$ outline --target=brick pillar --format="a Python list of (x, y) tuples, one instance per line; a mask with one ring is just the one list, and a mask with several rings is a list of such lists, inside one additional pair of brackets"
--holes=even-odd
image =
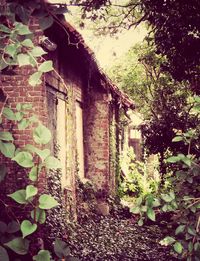
[(84, 142), (85, 148), (85, 168), (86, 178), (90, 179), (94, 185), (96, 189), (105, 189), (107, 192), (109, 189), (109, 103), (107, 94), (103, 93), (99, 93), (96, 91), (91, 95), (92, 99), (88, 102), (86, 107), (84, 111), (85, 116), (84, 119), (84, 138), (85, 144)]

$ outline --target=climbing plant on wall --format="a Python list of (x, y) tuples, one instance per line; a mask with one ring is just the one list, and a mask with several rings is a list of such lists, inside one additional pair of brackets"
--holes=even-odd
[[(60, 161), (51, 154), (50, 150), (46, 147), (51, 139), (51, 133), (48, 128), (41, 123), (34, 115), (31, 115), (32, 104), (25, 104), (18, 103), (14, 109), (7, 106), (8, 97), (6, 95), (0, 114), (0, 153), (7, 163), (0, 165), (0, 175), (1, 189), (5, 184), (7, 175), (11, 178), (13, 170), (10, 167), (9, 162), (16, 165), (27, 184), (9, 194), (2, 195), (0, 202), (3, 207), (3, 211), (1, 211), (0, 230), (0, 260), (8, 261), (20, 256), (20, 260), (23, 256), (27, 260), (41, 260), (45, 261), (52, 260), (52, 252), (44, 249), (43, 241), (35, 244), (35, 233), (38, 237), (41, 228), (45, 222), (48, 210), (55, 208), (60, 204), (49, 194), (44, 192), (40, 183), (41, 175), (50, 170), (60, 168)], [(0, 47), (0, 74), (6, 70), (19, 69), (25, 66), (32, 66), (32, 72), (28, 81), (30, 86), (36, 86), (42, 83), (42, 78), (45, 73), (54, 70), (52, 61), (42, 58), (46, 53), (42, 47), (38, 45), (37, 39), (38, 35), (31, 30), (33, 19), (37, 19), (40, 25), (41, 31), (46, 29), (52, 25), (56, 15), (64, 12), (63, 8), (49, 6), (44, 1), (0, 1), (0, 36), (1, 40)], [(20, 131), (33, 129), (32, 136), (35, 146), (31, 144), (27, 144), (23, 147), (18, 148), (15, 144), (15, 139), (12, 132), (13, 127)], [(63, 258), (71, 261), (70, 251), (66, 243), (56, 238), (54, 245), (54, 260), (59, 260)]]

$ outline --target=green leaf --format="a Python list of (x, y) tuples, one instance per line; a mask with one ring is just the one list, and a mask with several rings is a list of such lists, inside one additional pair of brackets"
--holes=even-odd
[(47, 61), (43, 62), (39, 67), (38, 70), (41, 72), (45, 73), (53, 70), (53, 65), (52, 61)]
[(177, 235), (184, 232), (186, 226), (184, 225), (180, 225), (176, 228), (175, 233), (175, 235)]
[(15, 161), (19, 164), (19, 165), (25, 168), (30, 168), (34, 166), (33, 159), (32, 155), (28, 152), (22, 151), (23, 152), (19, 152), (14, 158), (11, 159)]
[(18, 46), (19, 45), (14, 44), (10, 44), (8, 45), (7, 45), (5, 49), (5, 53), (9, 54), (11, 57), (14, 57), (17, 52)]
[(10, 233), (11, 233), (11, 234), (16, 232), (20, 230), (20, 228), (19, 223), (15, 221), (11, 221), (8, 225), (7, 227), (7, 231), (5, 232)]
[(32, 185), (28, 185), (26, 188), (26, 200), (27, 200), (32, 197), (36, 195), (37, 195), (38, 191), (38, 189)]
[(168, 202), (168, 203), (172, 201), (173, 199), (170, 195), (166, 194), (161, 194), (161, 198), (166, 202)]
[(144, 221), (141, 217), (138, 221), (138, 226), (143, 226), (144, 222)]
[(51, 133), (49, 129), (44, 126), (45, 125), (40, 124), (37, 128), (34, 129), (33, 133), (33, 137), (34, 141), (38, 144), (47, 144), (51, 139)]
[(40, 57), (45, 54), (48, 53), (44, 51), (43, 48), (36, 46), (38, 47), (34, 47), (31, 51), (31, 54), (35, 57)]
[[(36, 210), (36, 218), (35, 216), (36, 220), (35, 221), (41, 223), (39, 224), (44, 224), (46, 219), (46, 214), (45, 210), (38, 208)], [(34, 215), (34, 213), (35, 215), (34, 210), (31, 211), (31, 216), (34, 221)]]
[(2, 154), (6, 157), (11, 158), (13, 158), (15, 153), (15, 145), (12, 143), (4, 142), (0, 141), (0, 150)]
[(35, 232), (37, 228), (37, 224), (33, 224), (28, 220), (24, 220), (21, 224), (21, 229), (23, 237), (24, 238), (29, 235)]
[(7, 118), (9, 120), (16, 120), (15, 114), (12, 109), (11, 109), (7, 107), (6, 106), (3, 110), (3, 116)]
[(165, 246), (172, 245), (176, 240), (172, 237), (168, 236), (166, 237), (159, 242), (161, 245)]
[(137, 205), (136, 207), (134, 207), (130, 209), (131, 213), (135, 214), (139, 214), (140, 213), (140, 209)]
[(70, 255), (70, 249), (68, 245), (66, 243), (59, 239), (56, 239), (54, 245), (54, 251), (57, 256), (62, 259), (62, 258)]
[(1, 246), (0, 247), (0, 261), (9, 261), (9, 257), (6, 249)]
[(19, 35), (26, 35), (31, 34), (31, 31), (30, 31), (28, 26), (21, 23), (15, 22), (15, 27)]
[(187, 229), (189, 234), (193, 236), (196, 236), (196, 230), (190, 226), (189, 225), (188, 229)]
[(7, 224), (4, 222), (0, 221), (0, 233), (5, 233), (7, 230)]
[(20, 255), (24, 255), (28, 253), (29, 245), (29, 241), (20, 237), (16, 238), (14, 238), (14, 239), (4, 244), (4, 245), (8, 247), (16, 253)]
[(6, 63), (4, 62), (6, 61), (0, 60), (0, 70), (2, 70), (6, 68), (7, 66), (8, 68), (8, 64)]
[(43, 162), (50, 154), (50, 150), (48, 149), (40, 150), (38, 149), (36, 153), (37, 153), (37, 154), (41, 159)]
[(22, 189), (23, 190), (17, 190), (17, 191), (13, 193), (8, 195), (8, 197), (10, 197), (18, 203), (21, 204), (25, 204), (29, 202), (26, 200), (26, 190)]
[(0, 31), (6, 33), (11, 33), (11, 30), (6, 26), (2, 24), (0, 24)]
[(17, 103), (16, 107), (17, 111), (20, 111), (22, 108), (22, 104), (21, 103)]
[(177, 156), (173, 156), (166, 159), (168, 160), (165, 160), (169, 163), (175, 163), (180, 161), (180, 158)]
[(47, 250), (40, 250), (37, 255), (33, 257), (33, 260), (40, 261), (50, 261), (51, 255), (50, 257), (50, 252)]
[(0, 140), (9, 141), (13, 141), (14, 140), (12, 134), (9, 132), (5, 132), (7, 131), (1, 132), (0, 130)]
[(155, 213), (153, 209), (152, 208), (148, 208), (147, 211), (147, 216), (150, 220), (155, 221)]
[(171, 142), (178, 142), (183, 140), (183, 137), (181, 136), (177, 136), (171, 140), (173, 141)]
[(59, 204), (52, 196), (45, 194), (44, 194), (40, 196), (39, 201), (39, 208), (44, 209), (50, 209), (59, 205)]
[(33, 48), (34, 46), (34, 45), (31, 39), (26, 39), (22, 41), (21, 44), (26, 47)]
[(25, 111), (27, 110), (31, 110), (33, 107), (34, 106), (30, 103), (25, 103), (21, 105), (21, 109)]
[(177, 241), (173, 246), (174, 250), (179, 254), (181, 254), (183, 250), (183, 247), (181, 243)]
[(7, 169), (5, 165), (0, 165), (0, 181), (1, 183), (4, 179), (6, 175), (7, 171)]
[(30, 180), (35, 182), (36, 180), (37, 182), (37, 168), (35, 165), (31, 170), (29, 174), (29, 178)]
[(22, 130), (26, 129), (29, 125), (29, 120), (25, 119), (23, 119), (19, 122), (18, 127), (19, 128), (17, 129)]
[(17, 59), (19, 66), (19, 67), (27, 65), (30, 65), (30, 59), (29, 55), (21, 53), (17, 55)]
[(40, 72), (36, 72), (32, 74), (29, 79), (29, 83), (31, 86), (35, 86), (41, 84), (42, 83), (41, 79), (42, 73)]
[(181, 159), (187, 166), (191, 167), (192, 161), (189, 157), (185, 156), (185, 157)]
[(43, 18), (39, 19), (39, 24), (41, 29), (44, 30), (45, 30), (50, 27), (53, 23), (53, 17), (51, 16), (47, 16), (45, 17), (41, 17)]
[(61, 168), (61, 163), (58, 159), (53, 156), (48, 156), (45, 160), (45, 164), (46, 168), (51, 169), (56, 169)]
[(18, 111), (17, 113), (16, 111), (15, 117), (16, 115), (16, 120), (19, 121), (21, 121), (24, 115), (23, 113)]

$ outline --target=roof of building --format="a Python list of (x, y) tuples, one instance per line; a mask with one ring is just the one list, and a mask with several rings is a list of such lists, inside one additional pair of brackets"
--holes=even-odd
[[(68, 38), (68, 44), (72, 44), (76, 46), (78, 48), (84, 50), (85, 54), (93, 61), (93, 66), (98, 74), (100, 79), (101, 79), (101, 86), (105, 89), (109, 91), (115, 99), (117, 99), (119, 103), (128, 108), (134, 109), (135, 105), (133, 101), (129, 98), (127, 94), (126, 94), (118, 88), (104, 72), (100, 66), (99, 66), (94, 53), (90, 48), (85, 42), (82, 36), (70, 23), (66, 21), (66, 19), (62, 17), (62, 18), (55, 17), (55, 21), (61, 26), (66, 33)], [(72, 43), (70, 37), (73, 36), (73, 41)]]

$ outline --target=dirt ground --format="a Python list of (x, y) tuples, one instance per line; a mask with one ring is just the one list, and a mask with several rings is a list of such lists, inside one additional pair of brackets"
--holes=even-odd
[(123, 219), (109, 216), (105, 217), (100, 216), (94, 220), (89, 218), (82, 224), (75, 225), (68, 240), (73, 254), (81, 260), (90, 261), (113, 261), (117, 260), (119, 261), (142, 260), (140, 261), (151, 260), (167, 261), (178, 260), (170, 252), (170, 248), (159, 245), (159, 241), (165, 236), (162, 228), (154, 224), (147, 225), (140, 228), (133, 219), (129, 218)]

